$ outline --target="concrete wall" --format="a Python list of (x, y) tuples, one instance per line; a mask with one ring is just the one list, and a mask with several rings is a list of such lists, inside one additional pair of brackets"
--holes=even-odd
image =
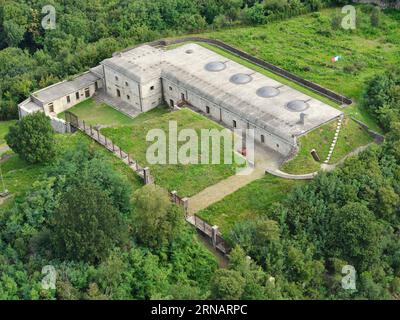
[[(191, 91), (185, 88), (183, 84), (177, 84), (167, 79), (163, 79), (164, 99), (169, 106), (171, 100), (173, 100), (175, 105), (179, 101), (181, 100), (181, 93), (185, 94), (185, 99), (194, 107), (214, 120), (221, 123), (226, 127), (233, 129), (233, 121), (236, 120), (236, 128), (244, 130), (248, 128), (254, 129), (256, 141), (281, 154), (287, 157), (292, 151), (295, 144), (295, 140), (293, 141), (293, 145), (273, 134), (248, 122), (248, 121), (233, 113), (213, 103)], [(262, 142), (261, 135), (264, 135), (264, 142)], [(207, 105), (209, 108), (209, 114), (207, 111)]]
[[(53, 100), (53, 104), (54, 114), (58, 114), (65, 111), (79, 103), (86, 100), (94, 95), (95, 91), (95, 84), (93, 83), (87, 87), (83, 88), (75, 92), (73, 92), (65, 96), (54, 101)], [(47, 115), (50, 115), (50, 104), (52, 103), (48, 103), (43, 105), (44, 109), (44, 110)], [(90, 89), (89, 90), (89, 97), (86, 97), (85, 92), (86, 88)], [(102, 85), (102, 81), (100, 79), (98, 82), (99, 89)], [(79, 99), (77, 99), (76, 93), (80, 94), (79, 95)], [(69, 95), (70, 101), (69, 103), (67, 98)]]
[(55, 131), (59, 133), (67, 133), (71, 132), (71, 130), (70, 126), (65, 120), (57, 118), (58, 117), (50, 117), (51, 119), (51, 124), (54, 130)]
[[(135, 108), (144, 112), (158, 106), (162, 101), (162, 97), (161, 82), (160, 78), (157, 78), (145, 83), (139, 83), (136, 81), (131, 79), (119, 72), (104, 65), (106, 88), (106, 92), (111, 96), (121, 100), (131, 105)], [(118, 97), (118, 89), (120, 93), (120, 97)]]

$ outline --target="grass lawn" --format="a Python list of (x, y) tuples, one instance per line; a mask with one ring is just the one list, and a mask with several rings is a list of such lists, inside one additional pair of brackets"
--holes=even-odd
[[(17, 155), (11, 152), (11, 157), (0, 163), (5, 186), (13, 195), (13, 197), (8, 199), (2, 204), (0, 206), (0, 212), (6, 210), (12, 206), (14, 202), (15, 196), (21, 196), (31, 188), (32, 184), (40, 178), (46, 171), (46, 164), (28, 164)], [(106, 161), (110, 163), (114, 169), (126, 177), (132, 186), (133, 191), (139, 188), (143, 185), (141, 180), (136, 174), (117, 158), (90, 139), (79, 132), (72, 135), (68, 134), (56, 134), (57, 152), (60, 154), (72, 149), (81, 141), (89, 143), (91, 147), (100, 152), (105, 156)]]
[[(282, 171), (293, 174), (301, 174), (314, 172), (319, 170), (321, 165), (326, 159), (337, 128), (337, 121), (334, 121), (311, 132), (305, 136), (300, 137), (299, 141), (300, 149), (298, 155), (290, 161), (284, 164), (281, 168)], [(343, 121), (341, 130), (333, 153), (330, 161), (331, 165), (339, 161), (352, 151), (373, 141), (373, 138), (359, 125), (354, 121), (345, 116)], [(314, 160), (310, 153), (312, 149), (316, 149), (321, 159), (321, 163)]]
[(307, 182), (283, 179), (271, 175), (267, 175), (261, 179), (255, 181), (233, 193), (222, 200), (199, 212), (198, 215), (212, 225), (218, 225), (223, 235), (225, 234), (238, 222), (254, 218), (265, 213), (272, 204), (280, 201), (286, 197), (293, 187)]
[[(93, 125), (103, 125), (116, 127), (117, 126), (121, 126), (128, 125), (132, 123), (132, 119), (122, 113), (103, 103), (99, 103), (92, 98), (90, 98), (67, 110), (77, 115), (81, 120), (85, 120), (88, 124)], [(57, 116), (64, 119), (65, 117), (64, 113), (62, 113)]]
[[(296, 174), (301, 174), (314, 172), (319, 170), (322, 162), (324, 161), (328, 155), (331, 144), (334, 138), (337, 125), (337, 121), (333, 121), (312, 131), (306, 135), (299, 138), (298, 142), (299, 144), (299, 152), (296, 157), (282, 166), (281, 170), (287, 173)], [(314, 160), (310, 153), (312, 149), (315, 149), (321, 158), (321, 163)]]
[[(157, 128), (164, 130), (168, 137), (169, 127), (169, 121), (176, 121), (178, 126), (178, 131), (185, 128), (195, 129), (200, 137), (200, 129), (223, 129), (218, 124), (188, 109), (183, 109), (176, 112), (168, 112), (164, 107), (160, 107), (148, 112), (140, 115), (132, 121), (132, 125), (116, 128), (105, 128), (100, 131), (111, 139), (124, 150), (130, 153), (142, 166), (147, 165), (149, 166), (157, 184), (171, 191), (176, 190), (180, 196), (191, 196), (211, 185), (234, 174), (235, 170), (235, 164), (190, 164), (186, 165), (180, 164), (170, 164), (166, 165), (158, 164), (149, 164), (146, 160), (146, 152), (149, 146), (155, 142), (146, 142), (146, 136), (149, 130)], [(178, 146), (182, 145), (185, 142), (179, 142)]]
[[(202, 36), (218, 39), (283, 68), (297, 75), (352, 98), (357, 103), (344, 111), (369, 125), (371, 129), (378, 131), (379, 129), (376, 123), (367, 113), (360, 109), (358, 103), (361, 99), (365, 81), (393, 66), (400, 64), (399, 46), (400, 42), (400, 25), (395, 13), (382, 14), (382, 25), (378, 28), (371, 27), (369, 15), (361, 10), (366, 6), (357, 6), (357, 16), (358, 26), (356, 30), (333, 30), (331, 26), (331, 16), (336, 11), (340, 12), (339, 8), (325, 9), (318, 13), (313, 13), (289, 19), (285, 21), (276, 22), (257, 27), (245, 27), (235, 28), (204, 34)], [(336, 63), (331, 63), (331, 57), (340, 55), (344, 58)]]
[(8, 121), (0, 121), (0, 147), (2, 147), (6, 145), (5, 137), (8, 132), (10, 126), (11, 126), (17, 122), (17, 120), (10, 120)]
[(355, 122), (347, 117), (345, 117), (342, 126), (341, 130), (339, 134), (338, 140), (332, 155), (330, 163), (336, 163), (341, 160), (344, 156), (348, 154), (355, 149), (361, 146), (367, 145), (369, 143), (373, 142), (373, 138), (369, 135), (367, 131)]

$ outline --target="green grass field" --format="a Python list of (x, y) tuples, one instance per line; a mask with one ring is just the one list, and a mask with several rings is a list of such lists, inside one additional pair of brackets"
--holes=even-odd
[[(299, 142), (300, 149), (299, 152), (294, 159), (285, 163), (281, 168), (282, 171), (292, 174), (302, 174), (315, 172), (319, 170), (321, 165), (327, 158), (331, 144), (334, 138), (337, 125), (337, 121), (334, 121), (316, 129), (304, 136), (300, 137)], [(335, 164), (352, 151), (373, 141), (373, 139), (368, 133), (368, 132), (355, 122), (347, 117), (345, 117), (343, 121), (341, 130), (333, 153), (329, 164)], [(312, 149), (315, 149), (321, 158), (321, 163), (314, 160), (310, 153)]]
[(10, 120), (8, 121), (0, 121), (0, 147), (2, 147), (6, 145), (5, 137), (8, 132), (10, 126), (14, 125), (17, 121), (18, 120)]
[[(132, 125), (116, 128), (105, 128), (100, 131), (111, 139), (124, 150), (130, 153), (142, 166), (147, 165), (150, 167), (152, 175), (155, 177), (156, 183), (170, 191), (176, 190), (180, 196), (191, 196), (204, 189), (235, 173), (236, 164), (148, 164), (146, 157), (146, 150), (155, 142), (146, 142), (146, 136), (150, 129), (162, 129), (168, 137), (169, 129), (169, 121), (177, 121), (178, 131), (187, 128), (195, 130), (200, 137), (200, 129), (223, 129), (218, 124), (188, 109), (184, 109), (174, 112), (168, 112), (164, 107), (160, 107), (141, 115), (134, 119)], [(179, 142), (177, 147), (179, 147), (185, 142)]]
[[(297, 75), (352, 98), (356, 103), (344, 112), (366, 123), (373, 130), (380, 130), (372, 117), (359, 107), (365, 81), (377, 74), (400, 63), (399, 45), (400, 41), (400, 25), (394, 13), (382, 15), (382, 26), (376, 29), (370, 26), (370, 16), (361, 9), (366, 6), (357, 6), (357, 15), (358, 25), (356, 30), (333, 30), (331, 26), (331, 17), (334, 12), (341, 10), (335, 8), (325, 9), (318, 13), (313, 13), (257, 27), (243, 27), (224, 30), (201, 35), (221, 40), (289, 71)], [(340, 55), (344, 58), (336, 63), (331, 63), (331, 57)]]
[(274, 203), (278, 202), (286, 197), (293, 187), (307, 182), (301, 181), (287, 180), (270, 175), (266, 175), (264, 178), (255, 181), (242, 188), (218, 202), (199, 212), (198, 215), (212, 225), (216, 225), (220, 227), (222, 234), (226, 234), (238, 221), (250, 220), (265, 213)]
[[(28, 164), (17, 155), (11, 152), (11, 157), (1, 162), (0, 164), (3, 175), (5, 187), (11, 192), (13, 196), (0, 205), (0, 212), (6, 210), (12, 206), (16, 196), (21, 196), (31, 188), (32, 184), (40, 178), (46, 171), (46, 164)], [(96, 150), (104, 155), (106, 161), (110, 163), (115, 170), (127, 178), (134, 190), (140, 188), (143, 184), (139, 176), (138, 176), (121, 161), (89, 138), (77, 131), (75, 134), (56, 134), (57, 153), (60, 154), (72, 149), (81, 141), (88, 143), (92, 149)]]
[[(129, 125), (132, 123), (132, 119), (120, 112), (103, 103), (97, 103), (92, 97), (67, 110), (77, 115), (80, 119), (84, 119), (88, 124), (93, 125), (118, 126)], [(57, 116), (64, 119), (65, 119), (64, 113), (62, 113)]]

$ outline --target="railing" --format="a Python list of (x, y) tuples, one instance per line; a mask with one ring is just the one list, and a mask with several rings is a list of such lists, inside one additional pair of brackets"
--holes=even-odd
[[(130, 154), (124, 151), (110, 139), (100, 133), (100, 131), (84, 121), (79, 119), (73, 112), (65, 111), (65, 120), (70, 123), (70, 126), (84, 133), (118, 157), (141, 177), (145, 184), (154, 182), (154, 178), (150, 174), (147, 168), (143, 168), (133, 158)], [(178, 196), (176, 190), (169, 193), (171, 202), (183, 207), (186, 215), (186, 221), (193, 225), (205, 235), (211, 239), (214, 247), (224, 254), (228, 252), (228, 247), (219, 231), (200, 218), (195, 215), (191, 216), (188, 216), (188, 198), (182, 198)]]

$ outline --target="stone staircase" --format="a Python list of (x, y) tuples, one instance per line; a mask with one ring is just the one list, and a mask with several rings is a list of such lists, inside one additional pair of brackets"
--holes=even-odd
[(335, 147), (337, 142), (338, 138), (342, 125), (343, 119), (344, 119), (344, 115), (342, 114), (339, 119), (338, 122), (337, 127), (334, 138), (331, 145), (328, 155), (325, 161), (324, 160), (324, 164), (328, 164), (331, 158)]
[(137, 115), (141, 113), (141, 111), (133, 106), (117, 98), (115, 98), (109, 95), (103, 90), (100, 90), (95, 93), (93, 97), (96, 101), (100, 103), (104, 103), (110, 106), (120, 112), (132, 118), (136, 117)]

